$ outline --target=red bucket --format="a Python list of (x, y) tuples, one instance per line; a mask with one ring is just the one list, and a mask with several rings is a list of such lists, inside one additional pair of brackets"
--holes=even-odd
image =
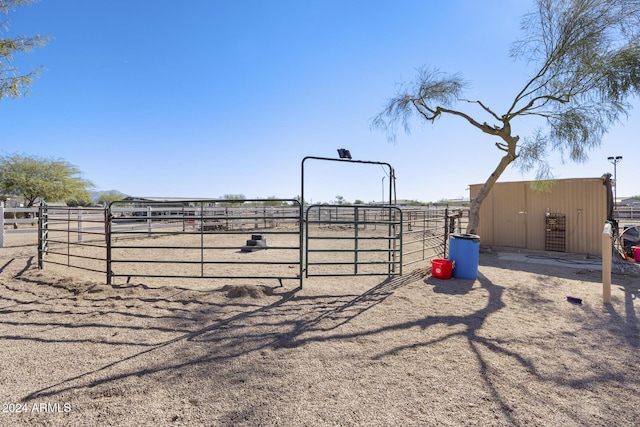
[(437, 278), (444, 279), (450, 279), (452, 276), (452, 271), (454, 267), (455, 262), (450, 260), (442, 259), (433, 259), (432, 262), (432, 275)]

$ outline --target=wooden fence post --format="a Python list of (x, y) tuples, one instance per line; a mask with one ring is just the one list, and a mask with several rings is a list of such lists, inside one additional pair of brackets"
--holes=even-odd
[(610, 223), (606, 223), (603, 230), (602, 239), (602, 269), (603, 303), (606, 304), (611, 304), (611, 279), (612, 257), (612, 228)]

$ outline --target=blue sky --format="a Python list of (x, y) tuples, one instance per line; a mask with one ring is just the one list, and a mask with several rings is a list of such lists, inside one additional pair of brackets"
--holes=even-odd
[[(495, 140), (456, 118), (444, 118), (433, 125), (417, 123), (411, 135), (399, 134), (396, 143), (389, 143), (385, 134), (370, 128), (371, 120), (395, 93), (398, 84), (412, 81), (418, 67), (429, 65), (448, 73), (459, 73), (472, 83), (466, 97), (480, 100), (498, 112), (504, 111), (531, 71), (508, 56), (510, 44), (520, 36), (520, 17), (533, 4), (520, 0), (453, 1), (303, 0), (272, 1), (218, 0), (43, 0), (9, 14), (10, 26), (4, 36), (44, 34), (52, 38), (50, 44), (14, 61), (25, 72), (44, 64), (46, 68), (26, 98), (0, 102), (3, 134), (0, 153), (60, 158), (78, 167), (98, 190), (118, 190), (133, 196), (201, 197), (214, 198), (229, 194), (243, 194), (249, 198), (269, 197), (292, 198), (301, 193), (301, 160), (306, 156), (337, 157), (336, 148), (349, 148), (354, 159), (387, 162), (395, 166), (397, 198), (427, 201), (467, 197), (469, 184), (483, 183), (496, 166), (502, 153), (494, 147)], [(640, 195), (637, 167), (640, 161), (637, 139), (640, 129), (637, 107), (626, 122), (613, 128), (586, 164), (563, 164), (559, 157), (552, 160), (557, 178), (598, 177), (614, 168), (605, 158), (616, 154), (625, 157), (618, 165), (618, 196)], [(339, 195), (348, 200), (380, 200), (389, 180), (380, 166), (313, 161), (305, 163), (305, 200), (327, 203)], [(511, 167), (499, 181), (514, 181), (534, 178)], [(524, 137), (534, 125), (524, 122), (516, 124), (515, 131)]]

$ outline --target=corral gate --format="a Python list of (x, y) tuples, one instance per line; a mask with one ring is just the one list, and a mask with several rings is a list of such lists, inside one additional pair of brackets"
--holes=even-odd
[(374, 275), (402, 275), (402, 212), (399, 208), (390, 206), (355, 206), (333, 205), (313, 205), (306, 208), (305, 247), (305, 276), (351, 276)]

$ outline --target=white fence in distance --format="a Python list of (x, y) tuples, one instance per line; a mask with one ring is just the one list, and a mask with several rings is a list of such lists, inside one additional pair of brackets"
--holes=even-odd
[[(38, 208), (10, 208), (4, 207), (0, 202), (0, 248), (11, 246), (16, 246), (37, 245), (38, 239), (37, 231), (38, 229), (38, 217), (37, 219)], [(4, 217), (9, 215), (9, 219)]]

